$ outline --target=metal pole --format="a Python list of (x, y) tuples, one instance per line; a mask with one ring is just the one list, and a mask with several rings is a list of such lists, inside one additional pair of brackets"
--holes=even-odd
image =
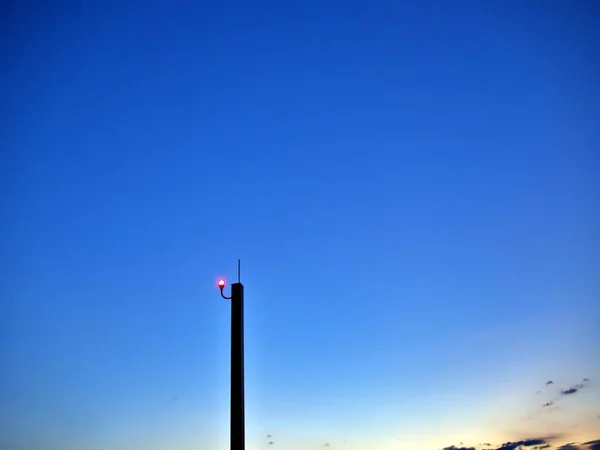
[(244, 286), (239, 282), (231, 285), (232, 292), (231, 297), (231, 373), (230, 438), (230, 450), (245, 450), (244, 385)]

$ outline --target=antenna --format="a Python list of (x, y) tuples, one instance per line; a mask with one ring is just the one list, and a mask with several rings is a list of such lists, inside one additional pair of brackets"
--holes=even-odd
[(238, 283), (242, 282), (240, 280), (240, 259), (238, 259)]

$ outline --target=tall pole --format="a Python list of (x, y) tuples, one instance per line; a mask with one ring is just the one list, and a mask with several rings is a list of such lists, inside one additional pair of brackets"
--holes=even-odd
[(232, 284), (231, 307), (231, 376), (230, 421), (230, 450), (245, 450), (245, 424), (244, 385), (244, 288), (241, 282)]
[(220, 279), (218, 282), (222, 297), (231, 301), (231, 374), (230, 415), (230, 450), (245, 450), (245, 427), (244, 394), (244, 288), (240, 280), (240, 262), (238, 259), (238, 282), (231, 285), (231, 297), (224, 296), (223, 290), (226, 284), (225, 279)]

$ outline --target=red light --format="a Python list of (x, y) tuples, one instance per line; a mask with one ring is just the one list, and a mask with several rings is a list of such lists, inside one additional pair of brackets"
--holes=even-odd
[(218, 285), (220, 288), (224, 288), (226, 283), (224, 279), (219, 279), (218, 281)]

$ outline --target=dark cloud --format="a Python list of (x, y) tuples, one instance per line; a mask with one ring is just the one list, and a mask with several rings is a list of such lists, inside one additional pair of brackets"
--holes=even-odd
[(441, 450), (475, 450), (475, 448), (473, 447), (457, 447), (453, 445), (452, 446), (446, 447), (443, 449)]
[(548, 407), (553, 405), (555, 403), (551, 401), (549, 402), (548, 402), (541, 406), (545, 407)]
[(269, 434), (267, 435), (267, 439), (269, 439), (273, 436), (270, 434)]
[(571, 387), (571, 388), (564, 390), (561, 391), (561, 394), (564, 395), (570, 395), (575, 393), (579, 390), (583, 388), (585, 386), (582, 384), (578, 384), (576, 385)]
[(550, 380), (546, 382), (546, 386), (555, 383), (551, 380)]
[[(557, 438), (557, 436), (548, 436), (537, 438), (525, 439), (521, 441), (510, 442), (506, 442), (495, 450), (516, 450), (522, 447), (531, 447), (525, 450), (544, 450), (551, 447), (549, 442)], [(475, 450), (475, 447), (457, 447), (453, 445), (446, 447), (440, 450)], [(480, 446), (490, 447), (493, 445), (488, 442), (483, 442)], [(600, 450), (600, 448), (593, 448), (592, 450)], [(562, 449), (565, 450), (574, 450), (572, 449)]]
[(583, 445), (587, 447), (590, 450), (600, 450), (600, 439), (596, 440), (590, 441), (589, 442), (585, 442)]
[(566, 444), (557, 448), (557, 450), (580, 450), (578, 446), (577, 446), (573, 443), (568, 443), (570, 444)]
[(497, 450), (515, 450), (519, 447), (526, 447), (542, 445), (547, 444), (547, 439), (549, 438), (544, 439), (538, 438), (540, 439), (529, 439), (520, 441), (512, 442), (508, 442), (501, 445)]
[(269, 445), (273, 445), (274, 443), (274, 441), (271, 441), (267, 444)]
[[(511, 442), (506, 442), (495, 450), (516, 450), (522, 447), (532, 447), (526, 450), (544, 450), (549, 448), (552, 446), (548, 443), (558, 437), (556, 436), (550, 436), (546, 437), (534, 438)], [(452, 446), (446, 447), (440, 450), (475, 450), (475, 447), (457, 447), (453, 445)], [(490, 442), (484, 442), (479, 446), (484, 446), (491, 447)], [(594, 448), (588, 450), (600, 450), (600, 448)], [(574, 450), (572, 449), (562, 449), (565, 450)]]
[(588, 382), (591, 381), (587, 378), (584, 378), (583, 381), (584, 382)]

